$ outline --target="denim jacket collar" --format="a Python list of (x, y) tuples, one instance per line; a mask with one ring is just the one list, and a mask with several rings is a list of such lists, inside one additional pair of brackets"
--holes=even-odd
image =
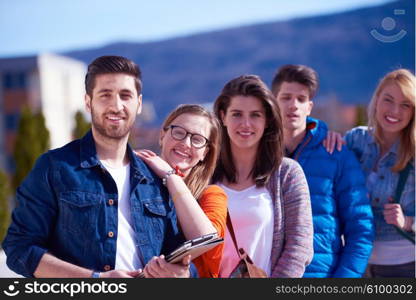
[[(98, 158), (97, 155), (95, 143), (92, 132), (90, 129), (85, 136), (81, 139), (80, 144), (80, 168), (91, 168), (97, 166), (102, 167), (101, 163)], [(136, 155), (134, 153), (130, 145), (127, 143), (127, 153), (130, 161), (131, 169), (131, 173), (132, 177), (137, 178), (140, 183), (143, 179), (148, 183), (152, 182), (153, 180), (149, 170), (145, 165), (143, 161)]]
[[(397, 140), (390, 148), (386, 154), (381, 159), (381, 161), (385, 161), (387, 159), (393, 165), (396, 160), (396, 158), (398, 154), (399, 148), (400, 140)], [(375, 150), (376, 148), (376, 156), (377, 158), (380, 154), (380, 146), (376, 139), (374, 135), (374, 130), (370, 129), (368, 130), (372, 133), (369, 135), (369, 139), (368, 143), (373, 146)]]
[(131, 173), (132, 177), (137, 178), (141, 183), (143, 179), (146, 183), (152, 183), (154, 180), (152, 175), (150, 172), (150, 170), (145, 164), (133, 151), (130, 145), (128, 143), (127, 145), (127, 153), (130, 161), (131, 169)]
[(89, 168), (100, 165), (99, 159), (97, 157), (96, 149), (95, 144), (91, 130), (89, 130), (80, 141), (80, 167), (83, 168)]

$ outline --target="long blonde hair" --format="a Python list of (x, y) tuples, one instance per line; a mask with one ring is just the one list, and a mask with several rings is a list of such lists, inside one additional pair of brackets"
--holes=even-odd
[(206, 147), (209, 147), (208, 151), (203, 161), (201, 161), (196, 165), (192, 169), (185, 179), (185, 182), (195, 199), (199, 199), (203, 191), (209, 183), (214, 172), (217, 162), (219, 154), (219, 147), (221, 139), (221, 135), (220, 126), (218, 121), (214, 114), (209, 112), (202, 106), (194, 104), (186, 104), (182, 105), (179, 105), (175, 110), (171, 112), (165, 120), (162, 126), (162, 131), (167, 131), (170, 124), (179, 116), (183, 114), (189, 114), (206, 117), (210, 124), (209, 143)]
[(416, 78), (409, 70), (403, 69), (398, 69), (391, 72), (382, 78), (374, 93), (368, 108), (368, 112), (369, 128), (373, 128), (375, 138), (378, 143), (383, 144), (380, 125), (378, 123), (376, 117), (376, 110), (377, 102), (382, 91), (388, 84), (396, 84), (400, 89), (407, 100), (410, 101), (413, 107), (413, 115), (408, 125), (402, 131), (400, 135), (400, 143), (398, 153), (398, 158), (395, 164), (392, 168), (392, 172), (398, 172), (405, 168), (408, 162), (414, 158), (415, 154), (415, 134), (416, 136), (415, 127), (415, 98)]

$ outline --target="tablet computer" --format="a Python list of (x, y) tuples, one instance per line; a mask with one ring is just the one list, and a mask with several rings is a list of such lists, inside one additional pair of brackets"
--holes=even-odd
[(179, 263), (185, 256), (190, 255), (192, 260), (220, 244), (223, 243), (224, 239), (220, 237), (218, 237), (217, 233), (212, 233), (214, 234), (209, 234), (187, 241), (180, 246), (165, 257), (166, 261), (170, 263)]
[[(217, 233), (211, 233), (213, 234), (208, 234), (185, 242), (169, 254), (165, 256), (165, 260), (170, 263), (180, 263), (186, 255), (191, 255), (191, 260), (192, 260), (220, 244), (223, 243), (224, 239), (220, 237), (218, 237)], [(144, 278), (144, 272), (141, 272), (136, 278)]]

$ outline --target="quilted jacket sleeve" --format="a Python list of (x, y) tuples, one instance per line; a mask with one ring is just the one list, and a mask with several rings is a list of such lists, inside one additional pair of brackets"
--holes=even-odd
[(352, 152), (345, 148), (340, 152), (339, 167), (335, 187), (335, 194), (338, 204), (338, 213), (340, 218), (343, 237), (344, 237), (345, 246), (342, 251), (336, 268), (332, 277), (340, 278), (341, 277), (361, 277), (365, 270), (372, 249), (372, 245), (374, 238), (374, 229), (372, 212), (365, 184), (364, 176), (358, 161)]

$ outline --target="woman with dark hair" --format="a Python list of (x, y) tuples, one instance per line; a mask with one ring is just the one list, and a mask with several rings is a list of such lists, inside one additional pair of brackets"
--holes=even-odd
[[(256, 265), (266, 271), (268, 277), (302, 277), (306, 266), (310, 262), (313, 255), (313, 227), (309, 191), (306, 179), (301, 167), (293, 160), (283, 157), (282, 141), (283, 137), (282, 121), (279, 109), (275, 104), (272, 93), (257, 75), (243, 75), (232, 80), (226, 84), (214, 104), (214, 110), (221, 123), (223, 137), (219, 160), (212, 182), (219, 184), (225, 191), (228, 197), (228, 209), (238, 246), (244, 249)], [(227, 229), (225, 237), (224, 251), (220, 269), (220, 277), (229, 277), (240, 260)]]
[[(143, 150), (137, 153), (155, 173), (163, 180), (174, 203), (179, 223), (185, 238), (190, 239), (216, 232), (220, 237), (224, 237), (227, 207), (227, 199), (223, 190), (215, 185), (208, 185), (213, 174), (218, 157), (221, 133), (218, 121), (215, 116), (199, 105), (181, 105), (168, 115), (163, 124), (160, 135), (161, 155), (159, 156), (149, 150)], [(197, 267), (200, 277), (218, 277), (220, 260), (222, 255), (223, 244), (221, 244), (192, 261)], [(163, 257), (155, 257), (146, 267), (144, 271), (147, 277), (171, 277), (161, 268)]]

